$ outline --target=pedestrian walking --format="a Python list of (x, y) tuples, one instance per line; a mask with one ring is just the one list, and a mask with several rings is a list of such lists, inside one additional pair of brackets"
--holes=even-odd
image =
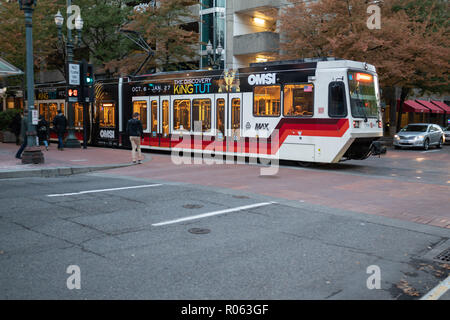
[[(140, 142), (140, 140), (143, 135), (143, 128), (142, 123), (139, 119), (140, 114), (136, 112), (136, 113), (133, 114), (132, 119), (128, 120), (126, 131), (130, 138), (130, 140), (132, 147), (132, 159), (133, 163), (137, 163), (135, 162), (141, 163), (142, 157)], [(136, 157), (136, 150), (138, 154), (138, 155), (137, 159)]]
[(49, 125), (47, 121), (45, 119), (43, 115), (41, 115), (37, 126), (37, 131), (40, 145), (42, 143), (44, 144), (47, 151), (48, 151), (48, 145), (49, 129)]
[(17, 159), (21, 159), (22, 158), (22, 154), (27, 145), (27, 138), (28, 120), (28, 110), (24, 110), (22, 119), (21, 120), (20, 135), (21, 145), (15, 156)]
[(53, 122), (55, 132), (56, 131), (58, 138), (58, 150), (64, 150), (63, 138), (66, 131), (67, 125), (67, 120), (65, 116), (63, 114), (61, 110), (58, 110), (58, 114), (54, 117)]
[(21, 126), (22, 118), (20, 113), (16, 113), (11, 122), (10, 128), (12, 133), (14, 133), (14, 134), (16, 138), (16, 145), (20, 145), (21, 144), (20, 142), (21, 138), (20, 136), (21, 130)]

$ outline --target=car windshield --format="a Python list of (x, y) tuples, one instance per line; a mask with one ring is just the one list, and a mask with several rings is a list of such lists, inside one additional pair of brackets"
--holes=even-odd
[(408, 125), (408, 126), (402, 129), (401, 132), (426, 132), (428, 127), (427, 125)]
[(351, 109), (353, 117), (371, 118), (375, 118), (378, 116), (379, 112), (378, 104), (375, 86), (374, 77), (372, 74), (355, 72), (348, 72), (349, 85), (350, 97)]

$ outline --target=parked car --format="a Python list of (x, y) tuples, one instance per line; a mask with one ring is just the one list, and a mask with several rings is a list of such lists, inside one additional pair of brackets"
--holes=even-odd
[(440, 149), (445, 142), (445, 137), (444, 132), (440, 126), (434, 124), (418, 123), (416, 124), (409, 124), (398, 132), (394, 137), (393, 145), (397, 149), (404, 147), (420, 147), (424, 149), (424, 150), (428, 150), (430, 146), (434, 145)]
[(443, 129), (445, 137), (445, 143), (450, 143), (450, 126), (448, 126), (444, 128)]

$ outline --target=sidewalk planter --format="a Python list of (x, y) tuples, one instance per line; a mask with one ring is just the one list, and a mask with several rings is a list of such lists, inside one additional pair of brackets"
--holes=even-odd
[(3, 130), (4, 131), (0, 131), (0, 142), (7, 143), (14, 143), (16, 142), (16, 138), (15, 134), (9, 131)]

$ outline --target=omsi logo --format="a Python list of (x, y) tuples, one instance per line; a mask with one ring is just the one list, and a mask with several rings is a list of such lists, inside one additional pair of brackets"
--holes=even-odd
[(113, 139), (115, 138), (115, 134), (114, 130), (101, 130), (100, 133), (100, 137), (103, 138), (109, 139)]
[(255, 75), (253, 74), (248, 77), (248, 81), (249, 85), (253, 86), (254, 85), (268, 85), (275, 84), (276, 82), (276, 73), (268, 73), (266, 74), (257, 74)]

